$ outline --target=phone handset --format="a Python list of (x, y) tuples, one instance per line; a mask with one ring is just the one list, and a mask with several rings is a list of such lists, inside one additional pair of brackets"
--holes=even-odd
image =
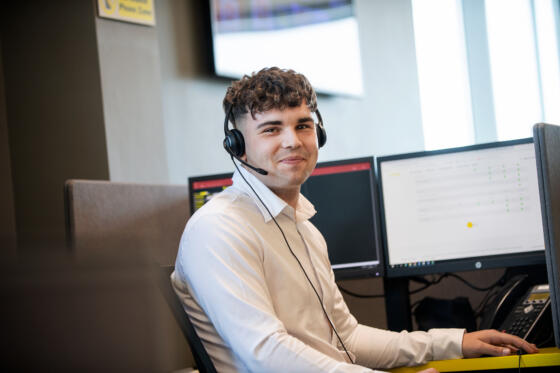
[(512, 309), (518, 301), (526, 292), (529, 288), (528, 275), (522, 274), (513, 277), (505, 284), (493, 303), (488, 310), (483, 316), (479, 326), (479, 330), (488, 329), (498, 329), (506, 319)]

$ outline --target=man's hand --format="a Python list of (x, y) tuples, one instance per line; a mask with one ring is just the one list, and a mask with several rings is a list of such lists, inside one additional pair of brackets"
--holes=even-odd
[(539, 351), (536, 346), (516, 336), (494, 330), (484, 330), (470, 333), (465, 333), (463, 338), (462, 347), (463, 355), (468, 358), (477, 357), (482, 355), (501, 356), (509, 355), (516, 352), (521, 349), (528, 353), (535, 353)]

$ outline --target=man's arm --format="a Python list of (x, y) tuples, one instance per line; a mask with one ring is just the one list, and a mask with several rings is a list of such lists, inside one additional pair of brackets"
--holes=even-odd
[(434, 329), (427, 332), (418, 331), (414, 332), (396, 332), (378, 329), (359, 324), (350, 313), (339, 291), (336, 286), (331, 290), (336, 292), (336, 303), (334, 316), (335, 324), (350, 351), (355, 354), (357, 363), (365, 366), (386, 369), (402, 366), (411, 366), (420, 365), (432, 360), (462, 358), (461, 347), (464, 329)]

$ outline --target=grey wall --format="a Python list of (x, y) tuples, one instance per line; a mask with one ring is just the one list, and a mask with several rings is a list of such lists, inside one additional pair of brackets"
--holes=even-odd
[[(424, 149), (416, 67), (411, 7), (410, 0), (357, 0), (355, 10), (358, 17), (365, 89), (363, 98), (349, 98), (320, 95), (319, 104), (328, 135), (327, 145), (320, 152), (320, 161), (371, 155), (379, 155)], [(199, 1), (161, 0), (156, 2), (157, 29), (161, 60), (161, 71), (163, 91), (163, 108), (170, 182), (185, 183), (188, 176), (231, 171), (232, 165), (221, 145), (223, 117), (221, 103), (229, 80), (212, 77), (206, 58), (208, 47), (204, 40), (206, 33), (202, 18), (204, 14)]]
[(105, 129), (110, 180), (115, 181), (156, 182), (166, 182), (168, 178), (167, 162), (164, 139), (164, 128), (161, 97), (161, 85), (158, 44), (155, 28), (100, 18), (95, 18), (95, 25), (99, 59)]

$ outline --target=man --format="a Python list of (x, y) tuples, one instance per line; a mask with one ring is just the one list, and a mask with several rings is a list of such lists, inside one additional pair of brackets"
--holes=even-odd
[[(190, 218), (182, 238), (172, 279), (175, 288), (218, 372), (368, 372), (372, 369), (421, 364), (429, 360), (478, 356), (482, 354), (505, 355), (522, 348), (528, 352), (537, 352), (536, 348), (519, 338), (495, 331), (466, 333), (461, 329), (442, 329), (425, 332), (391, 332), (360, 325), (350, 313), (336, 285), (328, 258), (326, 244), (320, 232), (307, 220), (315, 214), (313, 206), (300, 193), (300, 188), (316, 165), (319, 146), (323, 144), (326, 136), (321, 123), (315, 124), (312, 113), (317, 111), (316, 95), (306, 78), (290, 70), (269, 68), (235, 82), (228, 88), (224, 101), (226, 117), (224, 146), (228, 152), (242, 163), (233, 176), (233, 186), (216, 196)], [(228, 119), (237, 127), (230, 131), (227, 127)]]

